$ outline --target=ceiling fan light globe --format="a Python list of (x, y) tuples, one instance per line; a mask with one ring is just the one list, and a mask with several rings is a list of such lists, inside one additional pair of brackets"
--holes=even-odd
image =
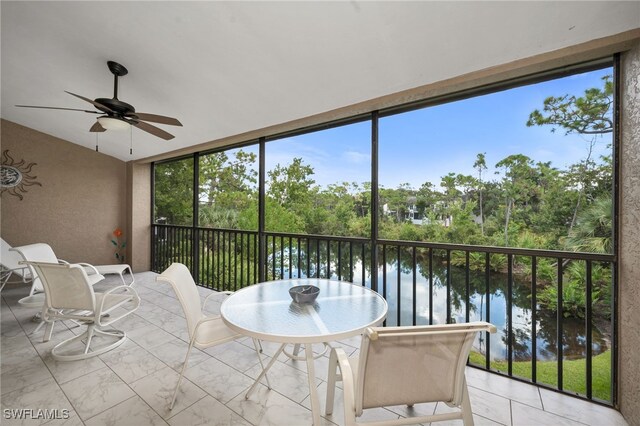
[(99, 117), (97, 120), (104, 129), (111, 130), (125, 130), (130, 128), (130, 124), (126, 121), (115, 118), (109, 117)]

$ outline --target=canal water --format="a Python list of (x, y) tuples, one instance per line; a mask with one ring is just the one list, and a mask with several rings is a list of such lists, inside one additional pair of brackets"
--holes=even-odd
[[(489, 318), (487, 318), (485, 277), (484, 273), (470, 271), (469, 321), (487, 320), (497, 327), (497, 333), (490, 335), (490, 359), (495, 360), (507, 360), (508, 324), (509, 310), (507, 304), (507, 274), (491, 273), (489, 283)], [(531, 282), (514, 276), (512, 291), (512, 301), (513, 361), (528, 361), (532, 359), (532, 327)], [(540, 361), (557, 359), (557, 314), (536, 306), (536, 357)], [(586, 328), (584, 319), (566, 317), (562, 319), (564, 359), (577, 359), (586, 357)], [(389, 305), (387, 325), (398, 325), (398, 276), (396, 264), (387, 263), (386, 272), (386, 287), (384, 283), (384, 268), (380, 267), (378, 279), (378, 290), (384, 293)], [(452, 322), (466, 322), (466, 278), (464, 268), (451, 266), (451, 314)], [(433, 324), (446, 324), (447, 308), (446, 268), (433, 266)], [(429, 273), (422, 270), (419, 263), (416, 268), (416, 325), (429, 324)], [(413, 273), (401, 269), (400, 278), (400, 325), (411, 325), (413, 321)], [(597, 328), (593, 326), (592, 337), (592, 350), (594, 356), (608, 349), (608, 341)], [(484, 340), (485, 336), (479, 335), (474, 344), (475, 350), (485, 354), (486, 346)]]
[[(487, 318), (485, 273), (471, 270), (470, 274), (469, 321), (487, 320), (497, 327), (497, 333), (490, 335), (490, 360), (506, 360), (508, 356), (507, 347), (508, 337), (507, 274), (491, 273), (489, 281), (489, 318)], [(378, 270), (378, 291), (385, 296), (389, 306), (386, 325), (413, 325), (414, 281), (413, 270), (403, 261), (400, 267), (400, 320), (398, 324), (398, 268), (396, 262), (387, 262), (386, 267), (380, 266)], [(513, 361), (528, 361), (532, 359), (532, 329), (531, 282), (514, 274), (512, 294)], [(557, 360), (557, 314), (536, 305), (536, 356), (538, 361)], [(565, 317), (562, 322), (564, 359), (578, 359), (586, 357), (586, 328), (584, 319)], [(433, 324), (446, 324), (446, 293), (446, 268), (434, 259), (432, 274)], [(466, 321), (466, 277), (464, 268), (451, 266), (451, 320), (458, 323)], [(429, 325), (429, 270), (419, 261), (416, 266), (415, 283), (416, 325)], [(608, 339), (594, 324), (592, 331), (592, 352), (594, 356), (607, 350), (609, 346)], [(362, 261), (354, 258), (353, 281), (362, 284)], [(480, 353), (486, 353), (485, 335), (479, 334), (473, 348)], [(306, 277), (306, 272), (293, 268), (292, 277)], [(329, 278), (338, 279), (336, 264), (332, 265)], [(364, 272), (366, 286), (370, 287), (371, 275), (368, 269)], [(342, 277), (349, 277), (349, 271), (343, 268)], [(326, 270), (320, 272), (320, 277), (327, 278)], [(312, 269), (309, 276), (317, 276), (316, 271)], [(289, 275), (288, 269), (284, 268), (284, 277)]]

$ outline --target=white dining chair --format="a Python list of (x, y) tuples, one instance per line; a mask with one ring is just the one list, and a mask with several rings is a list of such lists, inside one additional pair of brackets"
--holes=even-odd
[[(184, 264), (174, 263), (157, 277), (157, 281), (164, 281), (171, 285), (183, 309), (187, 323), (189, 338), (189, 345), (181, 371), (177, 382), (169, 408), (173, 409), (179, 387), (187, 367), (190, 354), (192, 348), (204, 349), (231, 341), (243, 337), (227, 327), (219, 315), (205, 316), (203, 311), (209, 298), (215, 295), (224, 294), (232, 294), (232, 292), (212, 292), (204, 301), (201, 308), (200, 301), (200, 296), (197, 290), (196, 284), (189, 270)], [(254, 347), (263, 371), (264, 367), (262, 359), (260, 355), (259, 342), (253, 338)], [(271, 388), (266, 375), (267, 387)]]
[(434, 402), (443, 402), (458, 410), (454, 412), (374, 422), (378, 425), (402, 425), (462, 419), (465, 426), (474, 425), (465, 376), (465, 367), (473, 341), (478, 332), (495, 332), (496, 328), (487, 321), (457, 324), (404, 327), (383, 327), (369, 328), (363, 336), (359, 357), (349, 359), (341, 348), (333, 348), (330, 356), (326, 408), (327, 416), (333, 413), (336, 381), (343, 380), (343, 389), (345, 425), (367, 424), (356, 420), (369, 408)]
[[(75, 361), (99, 355), (115, 348), (125, 342), (126, 332), (107, 328), (116, 321), (134, 312), (140, 304), (140, 299), (135, 289), (126, 285), (115, 287), (104, 293), (94, 292), (93, 284), (82, 265), (38, 262), (23, 262), (34, 269), (43, 286), (45, 295), (45, 306), (42, 320), (48, 323), (59, 320), (71, 320), (87, 327), (85, 331), (56, 345), (51, 352), (52, 358), (59, 361)], [(95, 336), (104, 337), (108, 343), (100, 347), (91, 347)], [(51, 338), (50, 330), (45, 336), (45, 342)], [(76, 345), (79, 341), (83, 345)]]

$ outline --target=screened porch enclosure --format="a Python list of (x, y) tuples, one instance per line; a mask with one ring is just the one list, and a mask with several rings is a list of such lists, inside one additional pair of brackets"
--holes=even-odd
[[(390, 305), (385, 325), (414, 325), (488, 321), (497, 326), (499, 333), (476, 338), (469, 365), (602, 404), (616, 406), (616, 342), (617, 248), (617, 142), (614, 100), (617, 95), (616, 57), (580, 66), (388, 110), (253, 141), (223, 150), (199, 153), (153, 164), (152, 174), (153, 220), (151, 235), (151, 270), (161, 272), (174, 262), (186, 263), (198, 284), (216, 290), (235, 290), (261, 282), (289, 278), (317, 277), (348, 281), (379, 291)], [(436, 133), (433, 123), (461, 123), (470, 110), (482, 109), (484, 99), (492, 99), (497, 108), (486, 126), (496, 126), (510, 117), (503, 104), (525, 98), (528, 89), (545, 95), (568, 92), (577, 97), (599, 84), (603, 115), (590, 124), (603, 130), (587, 142), (584, 133), (540, 131), (548, 123), (530, 114), (531, 144), (541, 139), (539, 152), (552, 146), (586, 143), (586, 151), (581, 152), (573, 164), (556, 166), (559, 158), (570, 154), (559, 151), (537, 157), (522, 147), (508, 154), (492, 152), (489, 145), (472, 148), (482, 152), (475, 158), (455, 149), (456, 140), (472, 137), (473, 132), (451, 128)], [(602, 249), (588, 249), (580, 235), (598, 206), (605, 211), (595, 236), (587, 241)], [(316, 154), (323, 144), (342, 144), (343, 153), (324, 160)], [(466, 159), (469, 176), (459, 172), (457, 157)], [(468, 126), (480, 133), (487, 130), (471, 118)], [(441, 167), (453, 167), (453, 172), (440, 171), (440, 186), (433, 184)], [(394, 150), (404, 152), (403, 163), (394, 163)], [(429, 155), (418, 155), (423, 145), (431, 147)], [(322, 169), (323, 161), (336, 163), (332, 169)], [(505, 123), (505, 133), (516, 124)], [(494, 167), (484, 158), (498, 160)]]

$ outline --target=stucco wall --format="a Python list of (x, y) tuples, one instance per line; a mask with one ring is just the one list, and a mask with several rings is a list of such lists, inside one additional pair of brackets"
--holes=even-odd
[(150, 174), (151, 170), (150, 164), (135, 164), (130, 161), (127, 165), (127, 187), (129, 188), (127, 200), (127, 228), (129, 229), (130, 243), (127, 254), (127, 258), (131, 260), (131, 265), (134, 271), (146, 271), (150, 269), (150, 254), (151, 246), (150, 242), (151, 188)]
[(22, 200), (5, 192), (1, 198), (1, 216), (0, 233), (8, 243), (15, 246), (39, 242), (50, 243), (58, 257), (73, 262), (83, 261), (96, 264), (115, 263), (114, 249), (110, 241), (112, 231), (118, 226), (126, 231), (126, 163), (95, 151), (7, 121), (1, 120), (1, 151), (7, 150), (16, 162), (23, 159), (28, 163), (36, 163), (31, 172), (43, 186), (29, 186)]
[(620, 262), (619, 297), (619, 398), (621, 411), (631, 426), (640, 425), (640, 356), (638, 350), (640, 346), (640, 132), (640, 41), (632, 50), (622, 55), (621, 62), (622, 79), (621, 122), (621, 190), (620, 213)]

